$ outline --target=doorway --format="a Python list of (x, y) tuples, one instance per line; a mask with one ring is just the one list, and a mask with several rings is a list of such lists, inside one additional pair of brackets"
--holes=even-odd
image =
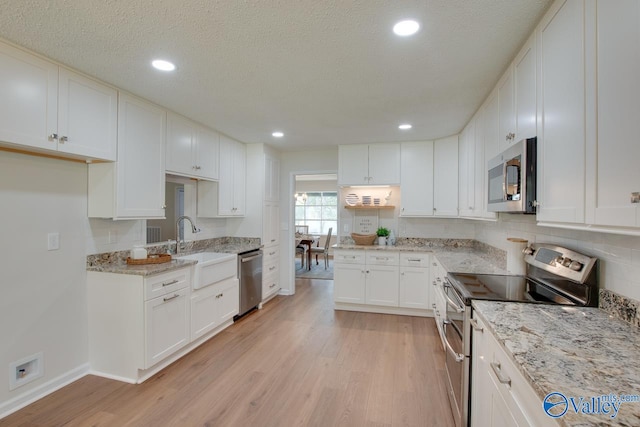
[(336, 242), (337, 238), (338, 210), (338, 195), (337, 174), (299, 174), (294, 176), (295, 193), (293, 202), (294, 206), (292, 219), (295, 241), (296, 243), (293, 262), (296, 279), (310, 279), (333, 280), (333, 252), (332, 247)]

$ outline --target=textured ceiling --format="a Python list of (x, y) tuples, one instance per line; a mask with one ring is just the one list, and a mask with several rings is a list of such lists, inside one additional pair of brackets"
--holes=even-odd
[[(0, 36), (185, 115), (246, 143), (263, 142), (288, 150), (339, 144), (431, 139), (457, 133), (477, 109), (548, 6), (549, 0), (150, 0), (3, 0), (0, 17)], [(399, 38), (391, 32), (394, 22), (411, 17), (421, 22), (421, 31), (411, 38)], [(174, 61), (180, 69), (172, 74), (159, 73), (148, 66), (156, 56)], [(408, 133), (396, 129), (402, 121), (415, 125)], [(275, 130), (283, 130), (285, 137), (277, 141), (269, 135)]]

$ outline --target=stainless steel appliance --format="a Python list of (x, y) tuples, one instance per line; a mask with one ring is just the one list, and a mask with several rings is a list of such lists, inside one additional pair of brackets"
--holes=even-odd
[(537, 139), (535, 138), (525, 139), (515, 144), (488, 162), (488, 211), (495, 212), (506, 212), (536, 214), (536, 171), (537, 167), (536, 154)]
[(238, 255), (238, 271), (240, 291), (240, 304), (239, 313), (235, 318), (240, 317), (259, 305), (262, 300), (262, 268), (263, 250), (253, 250)]
[(597, 259), (568, 249), (549, 244), (533, 244), (524, 249), (524, 258), (527, 264), (527, 274), (523, 276), (493, 275), (458, 273), (450, 273), (436, 289), (446, 301), (446, 314), (444, 318), (442, 328), (446, 354), (445, 362), (448, 384), (449, 399), (457, 426), (467, 426), (470, 412), (469, 390), (473, 376), (470, 367), (472, 353), (471, 338), (474, 321), (472, 317), (472, 300), (476, 299), (530, 303), (582, 306), (598, 306)]

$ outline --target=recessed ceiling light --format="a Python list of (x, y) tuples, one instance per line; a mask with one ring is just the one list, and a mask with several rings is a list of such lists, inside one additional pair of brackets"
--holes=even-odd
[(275, 131), (277, 132), (273, 132), (272, 135), (273, 137), (280, 138), (284, 136), (284, 133), (283, 132)]
[(157, 69), (163, 71), (174, 71), (177, 67), (172, 63), (168, 61), (164, 60), (157, 59), (152, 61), (152, 66)]
[(412, 125), (410, 124), (402, 124), (398, 126), (399, 129), (404, 130), (408, 130), (412, 128)]
[(400, 36), (409, 36), (414, 34), (418, 31), (420, 27), (419, 23), (413, 20), (407, 20), (396, 23), (393, 28), (394, 33)]

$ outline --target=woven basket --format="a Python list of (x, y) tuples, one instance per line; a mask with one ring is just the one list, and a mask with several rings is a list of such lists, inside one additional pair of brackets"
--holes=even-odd
[(356, 245), (372, 245), (375, 240), (377, 236), (376, 234), (366, 234), (351, 233), (351, 238), (355, 241)]
[(172, 258), (170, 254), (160, 254), (158, 255), (151, 255), (146, 258), (142, 259), (133, 259), (129, 257), (127, 259), (127, 265), (139, 265), (156, 264), (160, 264), (170, 262)]

